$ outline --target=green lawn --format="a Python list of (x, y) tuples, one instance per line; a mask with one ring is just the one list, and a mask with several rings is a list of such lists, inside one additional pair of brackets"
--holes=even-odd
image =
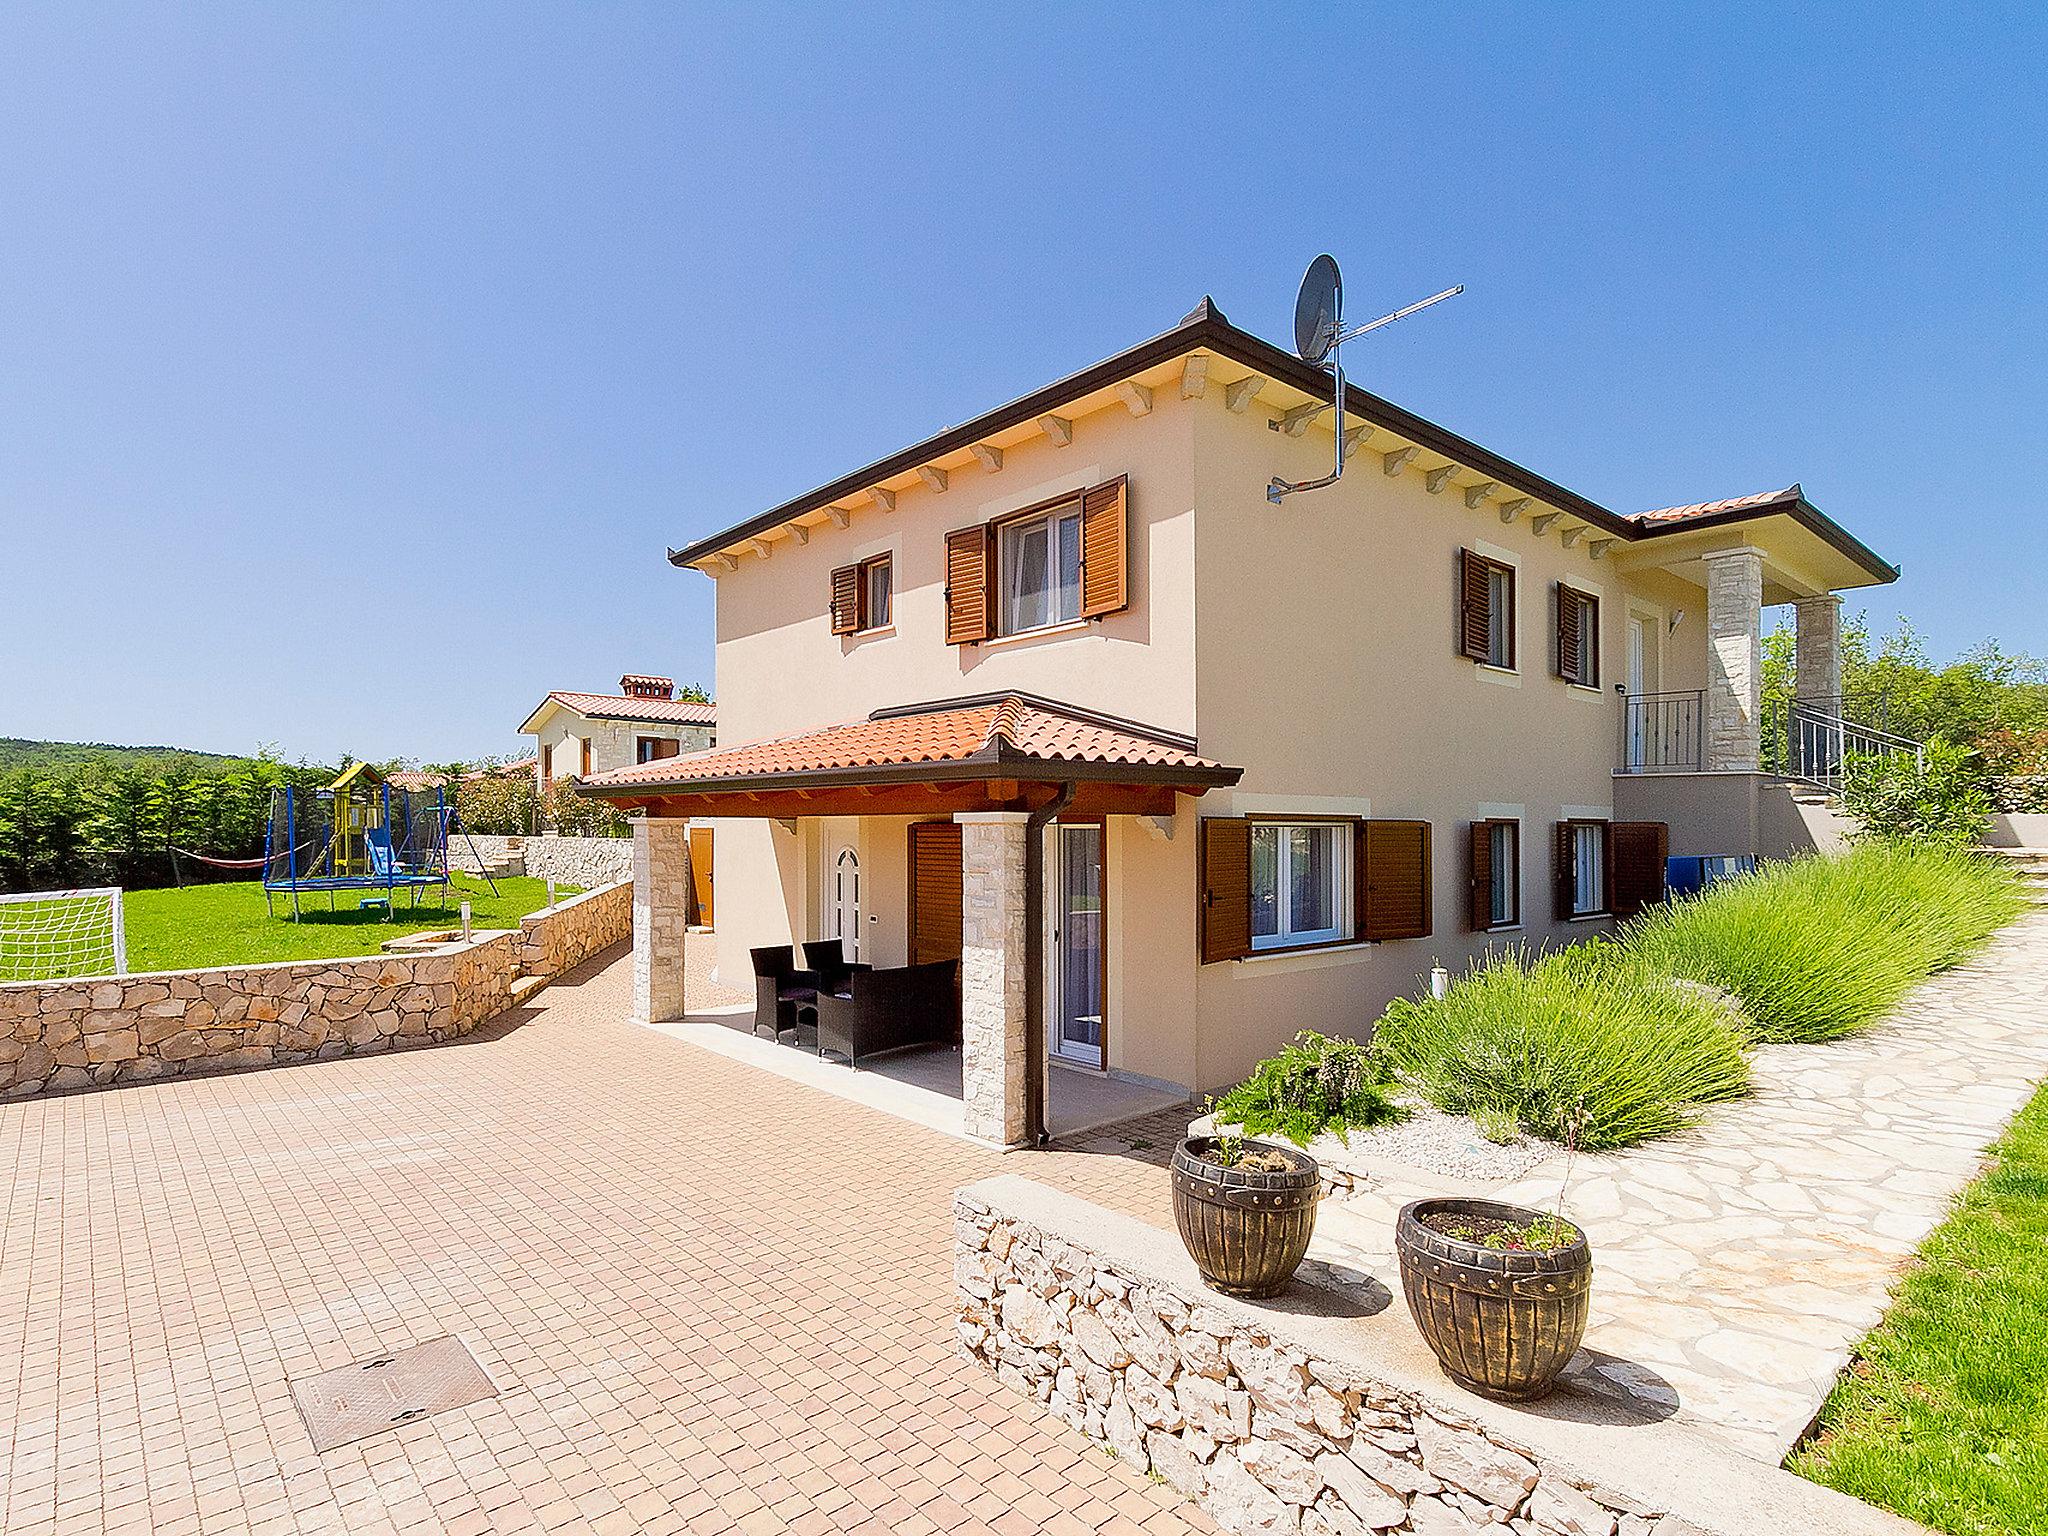
[(1955, 1536), (2011, 1536), (2042, 1531), (2048, 1503), (2048, 1089), (2041, 1090), (1994, 1149), (1992, 1165), (1960, 1198), (1950, 1218), (1930, 1236), (1884, 1320), (1862, 1345), (1861, 1358), (1824, 1405), (1821, 1437), (1789, 1462), (1794, 1471)]
[[(339, 957), (375, 953), (384, 941), (404, 933), (459, 924), (458, 901), (470, 899), (474, 928), (505, 928), (547, 905), (546, 882), (530, 878), (498, 878), (496, 897), (482, 879), (456, 874), (450, 904), (441, 907), (439, 886), (422, 891), (420, 908), (412, 910), (406, 892), (393, 893), (391, 922), (359, 909), (360, 899), (380, 892), (344, 890), (333, 893), (335, 910), (329, 911), (327, 893), (301, 893), (302, 920), (293, 922), (289, 894), (276, 897), (277, 916), (267, 913), (261, 883), (247, 882), (135, 891), (124, 896), (127, 960), (130, 973), (247, 963)], [(578, 888), (557, 886), (559, 900)]]

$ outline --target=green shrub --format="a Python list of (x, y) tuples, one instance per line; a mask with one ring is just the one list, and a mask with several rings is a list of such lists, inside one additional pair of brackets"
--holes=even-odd
[(1872, 841), (1839, 858), (1808, 858), (1775, 865), (1754, 877), (1719, 883), (1701, 895), (1650, 912), (1624, 929), (1621, 942), (1653, 967), (1728, 991), (1739, 1001), (1753, 1039), (1772, 1041), (1823, 1041), (1847, 1035), (1881, 1018), (1922, 978), (1965, 957), (2021, 909), (2013, 875), (1960, 851)]
[(1842, 798), (1845, 810), (1857, 821), (1866, 836), (1941, 847), (1965, 847), (1977, 842), (1994, 807), (1975, 754), (1939, 738), (1926, 743), (1924, 766), (1909, 755), (1851, 756), (1843, 764)]
[(1696, 1105), (1743, 1095), (1749, 1084), (1742, 1033), (1722, 1002), (1696, 989), (1686, 988), (1610, 943), (1593, 941), (1532, 961), (1521, 952), (1497, 955), (1460, 979), (1443, 999), (1397, 1000), (1384, 1016), (1373, 1046), (1410, 1086), (1445, 1113), (1468, 1114), (1496, 1134), (1512, 1125), (1535, 1135), (1588, 1148), (1623, 1147), (1685, 1126)]
[(1320, 1133), (1371, 1127), (1404, 1118), (1406, 1113), (1387, 1096), (1392, 1080), (1383, 1062), (1360, 1043), (1304, 1031), (1274, 1056), (1261, 1062), (1250, 1077), (1227, 1092), (1213, 1108), (1218, 1122), (1243, 1125), (1253, 1135), (1282, 1133), (1301, 1146)]

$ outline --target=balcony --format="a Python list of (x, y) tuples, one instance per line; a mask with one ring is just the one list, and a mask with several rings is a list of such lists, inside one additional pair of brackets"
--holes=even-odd
[(1696, 773), (1702, 769), (1702, 727), (1705, 695), (1703, 689), (1626, 695), (1624, 699), (1620, 771), (1629, 774)]

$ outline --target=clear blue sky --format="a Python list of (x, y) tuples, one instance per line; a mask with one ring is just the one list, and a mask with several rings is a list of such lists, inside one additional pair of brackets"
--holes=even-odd
[(1206, 292), (1238, 323), (1282, 339), (1301, 265), (1322, 248), (1340, 256), (1356, 314), (1463, 281), (1466, 295), (1357, 349), (1361, 383), (1621, 510), (1804, 484), (1811, 499), (1906, 570), (1866, 604), (1880, 624), (1904, 610), (1943, 654), (1987, 636), (2048, 652), (2048, 110), (2029, 73), (2048, 55), (2048, 11), (1699, 8), (1058, 7), (929, 9), (914, 23), (847, 9), (315, 5), (7, 8), (0, 30), (0, 734), (437, 759), (519, 749), (515, 726), (548, 687), (607, 687), (625, 669), (710, 681), (710, 582), (666, 566), (662, 552), (1171, 325)]

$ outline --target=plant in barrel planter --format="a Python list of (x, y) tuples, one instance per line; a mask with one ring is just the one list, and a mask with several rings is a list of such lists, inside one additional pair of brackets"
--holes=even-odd
[(1447, 1374), (1471, 1391), (1501, 1400), (1528, 1401), (1548, 1395), (1582, 1340), (1588, 1317), (1592, 1271), (1591, 1253), (1582, 1231), (1560, 1215), (1479, 1199), (1436, 1198), (1409, 1203), (1397, 1217), (1396, 1250), (1406, 1300), (1416, 1324)]
[(1181, 1140), (1172, 1163), (1173, 1204), (1178, 1231), (1205, 1282), (1223, 1294), (1249, 1298), (1272, 1297), (1282, 1291), (1305, 1255), (1313, 1229), (1320, 1177), (1318, 1162), (1303, 1151), (1235, 1136), (1197, 1136)]

